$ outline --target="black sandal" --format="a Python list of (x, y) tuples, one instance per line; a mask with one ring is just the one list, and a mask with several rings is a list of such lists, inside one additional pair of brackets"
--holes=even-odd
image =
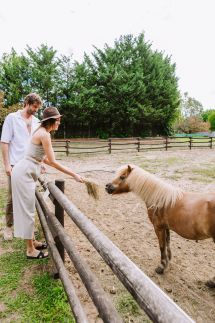
[(35, 249), (40, 250), (48, 249), (46, 248), (48, 247), (47, 243), (43, 242), (42, 243), (40, 246), (35, 247)]
[(48, 253), (46, 256), (41, 250), (37, 256), (26, 256), (28, 260), (29, 259), (40, 259), (47, 258), (48, 257)]

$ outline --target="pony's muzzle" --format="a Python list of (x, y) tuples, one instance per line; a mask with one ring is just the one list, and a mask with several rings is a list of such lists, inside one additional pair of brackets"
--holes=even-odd
[(112, 194), (113, 193), (115, 189), (112, 183), (108, 183), (108, 185), (107, 183), (105, 189), (107, 193)]

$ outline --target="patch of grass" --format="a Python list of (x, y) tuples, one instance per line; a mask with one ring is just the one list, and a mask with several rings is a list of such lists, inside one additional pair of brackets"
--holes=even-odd
[(1, 186), (0, 191), (0, 217), (4, 215), (5, 213), (6, 197), (7, 193), (7, 189), (6, 188), (2, 188)]
[(191, 181), (199, 182), (207, 184), (214, 182), (214, 180), (210, 178), (198, 176), (190, 176), (189, 179)]
[(0, 257), (0, 264), (1, 262), (0, 271), (0, 300), (8, 293), (16, 289), (18, 286), (21, 279), (24, 268), (29, 265), (28, 264), (27, 260), (23, 253), (23, 252), (18, 251), (15, 252), (11, 252), (2, 254)]
[(14, 299), (10, 299), (7, 303), (7, 307), (10, 312), (18, 311), (22, 318), (22, 322), (29, 322), (33, 323), (46, 322), (54, 322), (71, 323), (75, 322), (75, 321), (71, 313), (70, 307), (67, 301), (66, 295), (60, 282), (52, 279), (47, 272), (43, 274), (34, 276), (32, 280), (32, 283), (34, 294), (29, 295), (23, 291)]
[(177, 181), (181, 179), (181, 175), (179, 174), (175, 174), (168, 176), (168, 178), (167, 177), (165, 178), (169, 179)]
[[(24, 254), (25, 246), (24, 240), (16, 238), (12, 239), (14, 240), (8, 241), (1, 241), (1, 245), (4, 249), (8, 249), (13, 250), (13, 251), (18, 250)], [(0, 271), (1, 273), (1, 269)]]
[[(0, 303), (4, 305), (4, 311), (0, 312), (0, 321), (4, 319), (20, 322), (30, 322), (34, 323), (45, 322), (60, 322), (71, 323), (75, 322), (73, 317), (71, 311), (67, 298), (60, 281), (53, 280), (48, 273), (38, 273), (42, 268), (44, 271), (44, 266), (47, 266), (48, 261), (47, 259), (30, 261), (25, 258), (25, 246), (23, 241), (19, 239), (15, 239), (10, 242), (10, 248), (19, 249), (16, 251), (4, 253), (0, 257)], [(7, 248), (7, 243), (2, 243), (4, 248)], [(14, 318), (10, 318), (12, 314)]]
[(192, 170), (193, 174), (195, 174), (203, 176), (208, 178), (209, 179), (214, 179), (215, 177), (215, 168), (203, 168), (201, 169), (194, 169)]
[(213, 167), (211, 167), (206, 168), (201, 168), (193, 169), (192, 171), (193, 175), (189, 176), (189, 179), (193, 181), (197, 181), (199, 182), (206, 183), (206, 184), (214, 182), (215, 176), (215, 168)]
[(117, 304), (117, 308), (119, 312), (125, 315), (130, 316), (136, 316), (140, 315), (140, 311), (139, 307), (131, 295), (126, 293), (127, 294), (124, 294), (118, 299)]
[[(0, 316), (0, 322), (29, 322), (33, 323), (48, 322), (54, 322), (71, 323), (75, 322), (67, 298), (60, 281), (57, 281), (50, 277), (48, 273), (49, 269), (49, 259), (29, 261), (25, 255), (25, 242), (21, 239), (14, 239), (11, 241), (6, 241), (0, 240), (2, 254), (0, 256), (0, 303), (1, 307)], [(0, 217), (4, 217), (6, 204), (7, 188), (1, 186), (0, 191)], [(40, 230), (37, 235), (41, 236)]]
[(166, 159), (166, 163), (170, 166), (176, 164), (181, 164), (182, 161), (177, 157), (173, 156), (171, 157), (170, 157)]
[(138, 166), (140, 167), (147, 171), (152, 173), (156, 171), (158, 169), (162, 168), (162, 166), (163, 166), (161, 162), (157, 161), (159, 162), (154, 161), (156, 162), (149, 161), (151, 162), (146, 163), (142, 163)]

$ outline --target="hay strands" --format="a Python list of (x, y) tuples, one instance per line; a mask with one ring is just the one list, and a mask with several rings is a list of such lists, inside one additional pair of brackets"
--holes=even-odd
[(84, 179), (84, 184), (85, 184), (87, 189), (88, 195), (93, 197), (96, 200), (100, 199), (99, 198), (99, 187), (97, 183), (96, 185), (96, 183), (85, 178)]

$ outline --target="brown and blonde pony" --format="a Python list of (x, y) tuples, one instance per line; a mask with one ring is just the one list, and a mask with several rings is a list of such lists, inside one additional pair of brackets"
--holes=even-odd
[[(126, 165), (119, 168), (113, 181), (106, 185), (106, 191), (110, 194), (118, 194), (128, 192), (133, 192), (142, 198), (146, 205), (148, 211), (148, 215), (154, 227), (155, 232), (158, 238), (161, 254), (161, 263), (156, 269), (157, 273), (162, 274), (167, 268), (171, 258), (170, 241), (170, 230), (174, 231), (181, 236), (187, 239), (199, 240), (211, 238), (215, 241), (215, 193), (204, 193), (186, 192), (179, 188), (167, 183), (135, 165)], [(215, 277), (206, 283), (209, 287), (215, 287)]]

